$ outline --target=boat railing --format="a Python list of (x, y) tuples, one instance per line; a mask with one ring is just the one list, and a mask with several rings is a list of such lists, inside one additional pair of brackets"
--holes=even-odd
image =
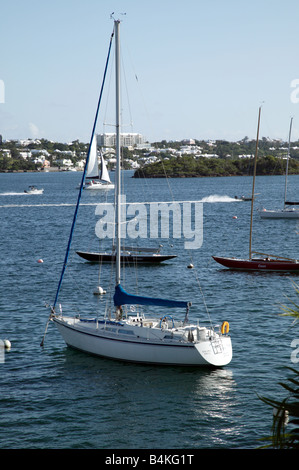
[(280, 256), (269, 254), (258, 252), (255, 251), (251, 253), (259, 255), (266, 257), (266, 259), (268, 258), (272, 258), (277, 260), (281, 259), (282, 260), (286, 260), (294, 262), (298, 262), (298, 260), (290, 258)]
[[(129, 246), (121, 246), (121, 251), (132, 252), (140, 252), (159, 253), (161, 249), (161, 247), (152, 247), (154, 248), (147, 247)], [(113, 245), (112, 248), (113, 251), (115, 251), (117, 246)]]

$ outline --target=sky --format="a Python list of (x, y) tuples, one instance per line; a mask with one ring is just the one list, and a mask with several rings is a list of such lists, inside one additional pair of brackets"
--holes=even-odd
[[(59, 142), (70, 142), (77, 139), (89, 143), (114, 19), (122, 20), (120, 28), (122, 63), (122, 132), (135, 132), (143, 134), (148, 141), (195, 139), (201, 140), (218, 139), (237, 141), (246, 136), (253, 140), (256, 136), (258, 109), (262, 104), (260, 137), (287, 140), (290, 120), (293, 116), (292, 142), (299, 139), (299, 0), (56, 0), (0, 0), (0, 133), (4, 140), (14, 139), (43, 138)], [(114, 109), (113, 100), (113, 65), (107, 75), (96, 133), (113, 132)]]

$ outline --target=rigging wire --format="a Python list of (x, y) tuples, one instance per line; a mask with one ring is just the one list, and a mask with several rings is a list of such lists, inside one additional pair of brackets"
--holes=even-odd
[(89, 147), (88, 154), (86, 160), (79, 191), (77, 203), (74, 216), (72, 225), (68, 244), (64, 262), (60, 280), (58, 286), (55, 299), (53, 306), (54, 311), (55, 307), (59, 293), (67, 262), (73, 234), (77, 217), (78, 210), (79, 208), (79, 204), (81, 197), (85, 175), (87, 170), (90, 153), (92, 142), (94, 135), (97, 121), (99, 112), (102, 95), (105, 81), (108, 64), (109, 60), (112, 41), (114, 33), (112, 33), (110, 40), (109, 48), (104, 74), (102, 85), (97, 107), (96, 114), (92, 131)]
[(85, 176), (87, 170), (90, 153), (92, 142), (94, 135), (98, 117), (102, 96), (106, 77), (113, 37), (114, 35), (114, 28), (110, 38), (107, 58), (105, 66), (103, 79), (101, 87), (100, 95), (98, 101), (94, 122), (92, 131), (90, 141), (88, 152), (82, 177), (76, 206), (71, 229), (65, 257), (61, 274), (53, 306), (51, 307), (51, 311), (46, 327), (45, 331), (44, 336), (41, 342), (41, 346), (43, 346), (45, 337), (47, 330), (48, 324), (51, 316), (54, 311), (55, 313), (55, 308), (60, 290), (65, 271), (67, 265), (70, 248), (74, 230), (78, 212), (80, 199), (81, 199), (82, 192)]
[[(209, 320), (210, 323), (213, 328), (213, 325), (210, 314), (205, 298), (200, 282), (196, 266), (194, 269), (194, 271), (196, 280), (202, 297), (204, 306), (206, 310)], [(193, 260), (193, 258), (190, 252), (189, 253), (191, 263)]]
[[(124, 81), (124, 85), (126, 92), (127, 105), (128, 105), (129, 120), (130, 124), (127, 125), (130, 126), (133, 133), (133, 121), (132, 116), (131, 107), (128, 90), (128, 86), (127, 82), (125, 66), (124, 65), (122, 53), (121, 54), (121, 58), (122, 66)], [(122, 126), (124, 129), (124, 125), (122, 121)]]

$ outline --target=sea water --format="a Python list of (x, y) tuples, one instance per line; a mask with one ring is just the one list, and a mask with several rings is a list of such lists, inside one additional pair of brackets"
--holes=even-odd
[[(292, 282), (298, 279), (292, 274), (233, 272), (221, 267), (212, 259), (212, 255), (248, 257), (249, 243), (250, 202), (236, 201), (235, 196), (251, 195), (252, 177), (160, 179), (133, 179), (130, 171), (124, 173), (127, 202), (191, 200), (203, 201), (203, 243), (199, 249), (186, 251), (183, 238), (144, 239), (139, 242), (143, 246), (163, 245), (163, 253), (174, 253), (178, 257), (159, 266), (140, 266), (137, 272), (133, 266), (122, 275), (126, 286), (137, 281), (139, 294), (187, 300), (193, 302), (189, 318), (202, 324), (229, 322), (233, 348), (233, 359), (229, 365), (221, 369), (161, 367), (130, 364), (94, 357), (68, 348), (51, 322), (42, 348), (41, 344), (49, 314), (49, 304), (53, 303), (64, 259), (82, 172), (0, 174), (0, 287), (1, 293), (0, 340), (9, 339), (12, 345), (10, 351), (4, 351), (0, 365), (0, 449), (254, 449), (262, 445), (261, 439), (271, 433), (272, 410), (260, 400), (261, 395), (278, 399), (285, 396), (279, 383), (287, 378), (286, 366), (293, 366), (291, 341), (299, 335), (290, 318), (281, 316), (281, 305), (297, 299)], [(78, 257), (76, 250), (87, 251), (110, 247), (111, 240), (100, 241), (95, 234), (96, 217), (95, 209), (98, 202), (113, 202), (113, 192), (102, 194), (83, 191), (81, 206), (58, 302), (64, 312), (75, 314), (85, 313), (93, 315), (106, 308), (114, 275), (109, 265), (97, 266)], [(298, 258), (299, 225), (295, 220), (260, 220), (256, 209), (264, 207), (269, 209), (282, 207), (284, 184), (283, 176), (257, 177), (252, 246), (254, 250)], [(298, 197), (299, 176), (289, 176), (290, 199)], [(44, 195), (26, 195), (23, 190), (32, 184), (44, 188)], [(103, 297), (93, 295), (94, 288), (99, 285), (108, 291)], [(192, 262), (194, 269), (187, 269)]]

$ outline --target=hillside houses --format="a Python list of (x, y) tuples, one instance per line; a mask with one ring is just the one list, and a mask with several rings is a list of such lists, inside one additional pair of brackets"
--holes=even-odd
[[(124, 146), (122, 150), (123, 159), (122, 164), (125, 169), (138, 169), (143, 166), (163, 160), (192, 156), (195, 160), (202, 159), (220, 159), (224, 158), (241, 159), (252, 158), (256, 141), (245, 138), (237, 142), (230, 142), (219, 140), (198, 141), (193, 139), (186, 139), (181, 141), (159, 142), (153, 144), (147, 143), (141, 134), (124, 134), (123, 140)], [(66, 144), (40, 139), (33, 140), (29, 139), (14, 141), (0, 139), (0, 171), (35, 170), (75, 170), (82, 171), (85, 163), (89, 144), (76, 141)], [(280, 140), (263, 139), (259, 143), (259, 156), (265, 156), (270, 155), (286, 159), (287, 151), (286, 143)], [(115, 150), (111, 145), (113, 141), (113, 134), (107, 134), (104, 140), (102, 135), (98, 140), (98, 148), (103, 150), (108, 168), (115, 168)], [(291, 146), (291, 157), (299, 159), (299, 142), (294, 142)]]

